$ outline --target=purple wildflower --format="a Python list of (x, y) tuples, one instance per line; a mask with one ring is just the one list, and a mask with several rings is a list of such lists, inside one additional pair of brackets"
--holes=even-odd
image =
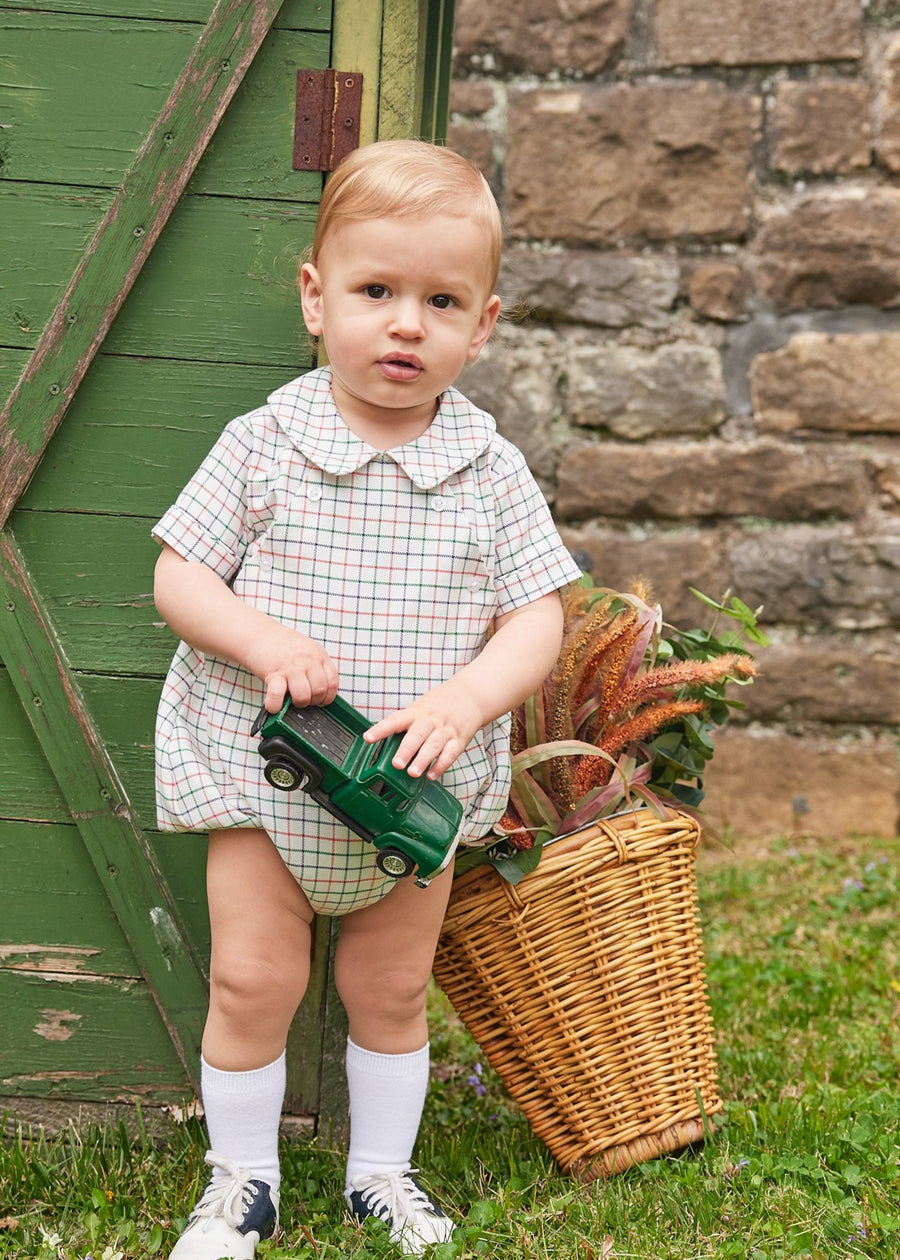
[(484, 1097), (487, 1093), (487, 1088), (481, 1079), (482, 1073), (482, 1067), (480, 1063), (476, 1062), (473, 1068), (473, 1074), (467, 1078), (467, 1083), (474, 1088), (478, 1097)]

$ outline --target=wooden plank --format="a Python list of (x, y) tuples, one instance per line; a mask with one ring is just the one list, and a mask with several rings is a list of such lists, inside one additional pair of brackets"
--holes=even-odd
[(192, 1092), (145, 983), (131, 979), (0, 969), (0, 1004), (3, 1010), (3, 1036), (0, 1040), (0, 1094), (77, 1099), (105, 1099), (113, 1097), (155, 1105), (186, 1101)]
[(194, 833), (162, 833), (150, 830), (146, 833), (150, 846), (171, 890), (205, 976), (208, 978), (210, 949), (210, 930), (206, 889), (206, 869), (207, 835)]
[(208, 192), (220, 195), (278, 198), (318, 204), (323, 183), (319, 173), (294, 170), (293, 159), (297, 69), (304, 68), (323, 69), (328, 65), (330, 53), (330, 33), (272, 32), (267, 38), (206, 151), (188, 188), (192, 192)]
[(136, 358), (98, 354), (70, 407), (64, 424), (59, 427), (20, 502), (19, 508), (135, 515), (155, 520), (170, 505), (213, 444), (227, 421), (264, 404), (267, 395), (290, 378), (293, 372), (277, 366), (222, 364), (212, 369), (204, 362)]
[(282, 0), (219, 0), (184, 70), (153, 126), (103, 221), (75, 271), (28, 364), (0, 416), (0, 457), (7, 470), (0, 496), (0, 524), (4, 523), (34, 470), (51, 435), (60, 422), (86, 370), (141, 269), (281, 5)]
[[(170, 663), (177, 641), (156, 612), (152, 596), (152, 574), (159, 547), (150, 538), (151, 519), (56, 513), (19, 513), (15, 521), (17, 541), (28, 558), (28, 567), (37, 588), (46, 593), (42, 599), (64, 649), (68, 667), (90, 673), (133, 674), (162, 677)], [(12, 671), (14, 658), (5, 654), (0, 640), (0, 651)]]
[[(135, 292), (126, 301), (104, 344), (107, 352), (212, 361), (272, 365), (286, 379), (310, 366), (312, 352), (302, 322), (296, 276), (299, 255), (313, 237), (315, 205), (188, 195), (176, 209)], [(0, 335), (9, 347), (37, 346), (41, 328), (50, 320), (59, 295), (58, 277), (66, 265), (75, 263), (97, 219), (98, 203), (109, 194), (30, 184), (0, 186), (0, 219), (3, 223), (2, 259), (6, 300), (0, 308)], [(35, 446), (48, 441), (37, 411), (17, 420), (20, 441), (28, 437)]]
[[(155, 827), (154, 738), (155, 719), (162, 683), (159, 678), (136, 678), (125, 676), (90, 675), (79, 674), (77, 679), (79, 688), (109, 756), (115, 766), (129, 800), (146, 825)], [(175, 894), (178, 886), (169, 884)]]
[[(34, 348), (64, 291), (67, 276), (72, 272), (108, 210), (113, 198), (111, 191), (71, 187), (62, 188), (3, 181), (0, 185), (0, 221), (3, 225), (0, 246), (3, 300), (0, 304), (0, 338), (6, 347)], [(4, 398), (10, 397), (18, 377), (5, 383)]]
[[(10, 180), (111, 188), (118, 188), (197, 40), (197, 26), (174, 22), (135, 22), (126, 18), (90, 17), (42, 13), (13, 13), (5, 20), (3, 37), (5, 80), (0, 86), (0, 114), (4, 119), (3, 177)], [(298, 66), (326, 66), (330, 44), (328, 32), (273, 31), (269, 34), (239, 88), (195, 174), (192, 188), (222, 195), (318, 200), (322, 179), (293, 170), (291, 160), (293, 137), (293, 86)], [(97, 73), (83, 74), (89, 64)]]
[(147, 981), (186, 1072), (193, 1078), (195, 1073), (207, 997), (204, 976), (146, 838), (131, 815), (128, 802), (66, 667), (54, 630), (33, 591), (11, 531), (0, 536), (0, 652), (7, 663), (11, 679), (60, 786), (115, 913)]
[(319, 916), (315, 921), (312, 963), (308, 990), (290, 1030), (287, 1051), (288, 1072), (286, 1098), (287, 1110), (300, 1115), (315, 1113), (318, 1118), (317, 1132), (320, 1137), (343, 1144), (348, 1138), (348, 1099), (345, 1063), (347, 1028), (346, 1016), (335, 988), (331, 963), (339, 932), (339, 920)]
[[(40, 822), (60, 822), (69, 820), (68, 808), (31, 726), (25, 717), (7, 670), (0, 667), (0, 796), (0, 819), (19, 819)], [(5, 891), (8, 887), (8, 880), (2, 879), (0, 884)], [(8, 913), (4, 903), (3, 918)]]
[(198, 26), (181, 23), (141, 23), (139, 32), (133, 20), (77, 16), (42, 11), (10, 13), (3, 20), (4, 83), (0, 84), (0, 112), (8, 129), (4, 139), (3, 178), (118, 188), (197, 42)]
[[(58, 13), (81, 15), (103, 15), (113, 17), (129, 17), (142, 19), (207, 23), (214, 6), (214, 0), (0, 0), (0, 10), (38, 12), (49, 10)], [(273, 25), (278, 29), (329, 30), (331, 25), (331, 0), (286, 0)]]
[(423, 65), (427, 6), (416, 0), (385, 0), (382, 41), (378, 133), (379, 139), (403, 138), (417, 135), (421, 112)]
[(361, 110), (360, 145), (371, 143), (379, 136), (379, 87), (381, 80), (381, 49), (384, 0), (369, 0), (363, 5), (339, 1), (334, 9), (331, 64), (343, 70), (361, 72), (363, 76), (363, 94)]
[(310, 363), (310, 350), (301, 315), (296, 279), (299, 255), (312, 238), (317, 206), (274, 201), (243, 201), (214, 197), (188, 196), (178, 205), (154, 252), (153, 266), (145, 270), (137, 287), (124, 304), (104, 346), (109, 352), (230, 362), (278, 365), (291, 377)]
[[(5, 897), (0, 938), (0, 967), (61, 972), (98, 974), (140, 978), (140, 970), (110, 905), (74, 823), (38, 825), (31, 822), (0, 821), (0, 868)], [(148, 837), (173, 893), (206, 974), (209, 954), (209, 925), (205, 892), (206, 837), (192, 834), (165, 835), (150, 832)]]
[(0, 397), (5, 397), (27, 362), (29, 356), (27, 351), (7, 346), (0, 346)]
[(449, 116), (449, 102), (451, 78), (455, 0), (433, 0), (425, 5), (427, 20), (422, 74), (421, 114), (417, 134), (424, 138), (441, 141), (446, 138)]
[[(157, 246), (152, 267), (145, 270), (138, 289), (126, 302), (105, 343), (106, 351), (219, 362), (269, 364), (275, 369), (272, 387), (309, 367), (312, 353), (302, 322), (296, 276), (298, 255), (312, 238), (316, 209), (313, 205), (203, 197), (184, 197)], [(51, 316), (60, 290), (55, 278), (76, 261), (98, 214), (98, 200), (109, 195), (70, 189), (64, 197), (53, 185), (0, 185), (0, 219), (4, 226), (0, 248), (6, 301), (0, 305), (0, 335), (8, 346), (36, 346), (40, 330)], [(19, 420), (19, 439), (29, 438), (36, 447), (44, 440), (39, 414)]]
[(0, 970), (13, 969), (41, 973), (112, 976), (140, 980), (140, 969), (115, 917), (75, 824), (38, 825), (24, 822), (0, 821), (0, 868), (3, 872), (4, 905), (0, 939)]

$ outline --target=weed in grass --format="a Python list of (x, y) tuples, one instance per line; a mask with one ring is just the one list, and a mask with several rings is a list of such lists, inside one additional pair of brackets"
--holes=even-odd
[[(731, 859), (701, 866), (700, 887), (725, 1110), (714, 1121), (715, 1137), (699, 1150), (643, 1164), (607, 1181), (582, 1186), (562, 1176), (541, 1143), (536, 1140), (442, 994), (431, 994), (434, 1077), (416, 1157), (426, 1182), (460, 1224), (452, 1241), (435, 1249), (432, 1260), (853, 1260), (900, 1260), (900, 1037), (900, 967), (895, 925), (900, 879), (900, 844), (858, 842), (829, 852), (786, 846), (762, 860)], [(47, 1260), (128, 1260), (166, 1254), (205, 1181), (203, 1129), (194, 1121), (173, 1128), (162, 1143), (120, 1128), (72, 1130), (52, 1140), (39, 1132), (8, 1138), (0, 1147), (0, 1256)], [(377, 1222), (358, 1228), (343, 1220), (343, 1154), (324, 1142), (284, 1140), (283, 1236), (259, 1247), (260, 1260), (397, 1260), (385, 1228)]]

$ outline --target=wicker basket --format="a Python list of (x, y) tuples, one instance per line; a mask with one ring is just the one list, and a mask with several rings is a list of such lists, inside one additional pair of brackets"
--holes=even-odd
[(486, 864), (456, 880), (435, 962), (434, 975), (511, 1095), (565, 1171), (591, 1181), (701, 1140), (708, 1134), (708, 1117), (721, 1109), (698, 917), (694, 867), (700, 829), (694, 820), (676, 813), (661, 822), (645, 809), (594, 825), (546, 847), (539, 869), (513, 887)]

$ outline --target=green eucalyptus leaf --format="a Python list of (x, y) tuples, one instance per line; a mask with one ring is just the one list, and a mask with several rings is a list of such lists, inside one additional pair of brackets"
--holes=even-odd
[(705, 794), (701, 786), (694, 787), (689, 785), (676, 782), (672, 784), (670, 790), (672, 794), (677, 800), (683, 804), (693, 807), (699, 806), (704, 798)]

